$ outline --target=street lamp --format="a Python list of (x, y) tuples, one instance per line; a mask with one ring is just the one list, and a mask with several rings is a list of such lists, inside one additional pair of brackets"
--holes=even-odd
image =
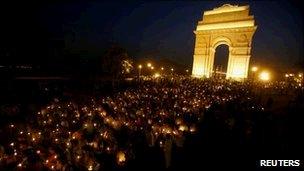
[(254, 65), (251, 69), (252, 72), (256, 72), (258, 69), (259, 68), (255, 66)]
[(141, 63), (139, 66), (138, 64), (139, 74), (139, 78), (140, 78), (142, 66)]
[(254, 66), (251, 68), (252, 73), (253, 72), (252, 76), (253, 78), (253, 82), (255, 79), (256, 75), (254, 74), (258, 71), (258, 67)]
[(266, 71), (262, 71), (264, 72), (261, 72), (259, 76), (260, 80), (265, 81), (269, 81), (270, 79), (270, 73)]

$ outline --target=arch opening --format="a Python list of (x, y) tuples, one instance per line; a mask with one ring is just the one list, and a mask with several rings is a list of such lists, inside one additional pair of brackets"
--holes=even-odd
[(228, 65), (229, 53), (229, 46), (226, 44), (220, 44), (216, 47), (215, 48), (214, 61), (213, 66), (212, 77), (217, 78), (223, 79), (226, 78), (227, 69)]

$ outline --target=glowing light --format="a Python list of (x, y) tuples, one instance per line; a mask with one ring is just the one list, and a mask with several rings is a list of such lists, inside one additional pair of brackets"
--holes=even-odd
[(153, 68), (155, 67), (151, 66), (151, 70), (155, 69)]
[(163, 66), (162, 68), (161, 66), (161, 70), (164, 70)]
[(187, 68), (186, 70), (187, 74), (189, 71)]
[(256, 72), (258, 69), (259, 68), (255, 66), (251, 68), (251, 71)]
[(300, 73), (299, 72), (298, 77), (302, 78), (300, 77), (303, 77), (303, 75), (304, 74)]
[(259, 77), (262, 81), (266, 81), (270, 80), (270, 73), (266, 71), (264, 71), (260, 73)]
[(289, 74), (285, 74), (285, 77), (288, 78), (289, 76)]
[(142, 65), (138, 65), (138, 68), (141, 69), (142, 69)]
[(147, 63), (147, 67), (151, 67), (153, 65), (151, 63)]
[(185, 125), (180, 125), (179, 128), (180, 131), (188, 131), (188, 127)]
[(39, 153), (42, 151), (38, 150), (36, 152), (37, 154), (41, 154)]
[(175, 122), (178, 126), (179, 125), (182, 123), (182, 119), (178, 118), (178, 120), (177, 118)]
[(117, 156), (117, 161), (119, 164), (125, 162), (126, 161), (126, 157), (124, 152), (122, 151), (120, 151), (118, 152), (116, 158)]
[(19, 162), (18, 167), (22, 167), (22, 163), (20, 163)]
[(196, 128), (193, 124), (190, 128), (190, 132), (193, 132), (191, 133), (196, 132)]
[(160, 77), (160, 74), (159, 73), (155, 73), (154, 76), (156, 78)]
[(172, 69), (171, 67), (171, 71), (174, 71), (173, 67)]

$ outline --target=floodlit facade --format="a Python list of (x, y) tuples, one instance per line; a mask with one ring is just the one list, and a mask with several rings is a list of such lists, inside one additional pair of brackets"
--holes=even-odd
[(222, 44), (225, 44), (229, 46), (229, 56), (226, 77), (228, 79), (234, 79), (239, 80), (247, 78), (248, 73), (252, 38), (257, 27), (254, 20), (254, 16), (249, 15), (249, 6), (241, 6), (226, 4), (222, 6), (209, 11), (204, 12), (202, 21), (199, 21), (195, 31), (196, 37), (193, 61), (192, 75), (195, 77), (211, 77), (213, 69), (215, 51), (216, 47)]

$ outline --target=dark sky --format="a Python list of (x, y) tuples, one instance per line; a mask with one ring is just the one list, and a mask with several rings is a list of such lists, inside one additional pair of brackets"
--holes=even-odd
[[(36, 62), (62, 58), (67, 54), (75, 54), (88, 59), (100, 57), (111, 42), (115, 42), (126, 48), (131, 56), (138, 58), (168, 58), (183, 64), (192, 65), (192, 58), (195, 38), (193, 32), (198, 21), (201, 20), (203, 11), (212, 9), (229, 2), (201, 1), (157, 1), (143, 2), (132, 1), (130, 2), (60, 2), (45, 4), (20, 4), (16, 3), (1, 5), (0, 10), (1, 19), (0, 40), (1, 44), (0, 51), (1, 58), (0, 62)], [(249, 4), (251, 13), (255, 18), (258, 28), (253, 39), (252, 62), (274, 63), (278, 65), (290, 65), (299, 60), (303, 57), (303, 18), (299, 3), (291, 3), (287, 1), (264, 1), (242, 2), (230, 2), (232, 4)]]

